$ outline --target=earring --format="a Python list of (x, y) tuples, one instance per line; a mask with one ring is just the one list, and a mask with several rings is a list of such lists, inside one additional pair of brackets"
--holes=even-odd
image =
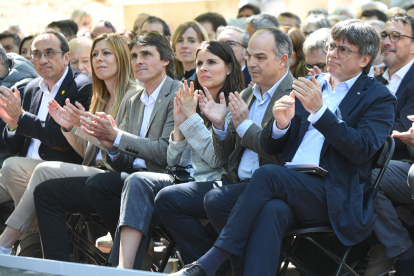
[(231, 73), (227, 72), (227, 76), (228, 75)]

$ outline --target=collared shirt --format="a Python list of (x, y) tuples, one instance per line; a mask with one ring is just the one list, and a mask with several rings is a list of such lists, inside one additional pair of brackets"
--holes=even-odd
[[(303, 164), (315, 164), (319, 167), (320, 155), (325, 138), (318, 130), (313, 127), (313, 124), (315, 124), (328, 108), (333, 112), (337, 113), (340, 120), (340, 111), (338, 107), (355, 82), (362, 73), (362, 71), (359, 75), (344, 82), (339, 83), (333, 92), (329, 82), (331, 77), (329, 73), (319, 81), (319, 84), (322, 89), (323, 106), (316, 114), (308, 116), (308, 119), (311, 123), (308, 128), (300, 145), (292, 160), (292, 163)], [(277, 139), (284, 135), (288, 129), (281, 130), (277, 128), (276, 123), (274, 123), (272, 137)]]
[[(160, 91), (167, 78), (166, 76), (159, 86), (155, 89), (153, 93), (149, 96), (145, 88), (142, 93), (140, 99), (145, 105), (144, 110), (144, 115), (142, 121), (139, 137), (144, 138), (148, 127), (149, 120), (157, 99)], [(135, 158), (133, 162), (133, 169), (139, 169), (146, 168), (145, 160), (140, 158)], [(119, 132), (113, 144), (114, 147), (119, 147), (120, 142), (124, 131), (119, 131)], [(119, 154), (118, 152), (117, 154), (113, 155), (108, 154), (113, 161)]]
[(369, 73), (367, 75), (370, 77), (375, 77), (375, 72), (374, 68), (376, 68), (378, 70), (382, 67), (380, 66), (385, 66), (385, 64), (383, 63), (380, 64), (375, 66), (371, 66)]
[[(287, 71), (284, 76), (267, 91), (262, 96), (261, 93), (260, 88), (256, 83), (253, 87), (253, 94), (255, 98), (254, 102), (253, 102), (249, 111), (249, 119), (240, 124), (236, 130), (239, 136), (242, 138), (251, 125), (255, 124), (260, 127), (266, 110), (268, 106), (270, 101), (279, 85), (284, 79), (288, 73)], [(258, 154), (254, 152), (249, 149), (245, 149), (241, 158), (238, 170), (238, 177), (242, 180), (249, 178), (251, 178), (255, 170), (259, 168), (259, 159)], [(217, 130), (213, 125), (213, 130), (219, 138), (223, 140), (225, 138), (227, 131), (227, 121), (225, 124), (225, 130), (223, 131)]]
[(390, 79), (388, 67), (384, 73), (382, 77), (388, 81), (388, 84), (386, 85), (391, 92), (395, 95), (403, 79), (413, 64), (414, 60), (413, 58), (411, 61), (401, 68), (395, 73), (394, 73)]
[[(55, 98), (68, 72), (68, 66), (64, 73), (57, 83), (52, 87), (51, 91), (49, 91), (48, 85), (44, 79), (42, 78), (39, 84), (40, 90), (43, 92), (42, 99), (37, 116), (41, 121), (45, 121), (47, 117), (48, 111), (48, 104), (51, 100)], [(39, 155), (39, 149), (41, 142), (40, 140), (32, 138), (26, 157), (34, 159), (41, 159)]]

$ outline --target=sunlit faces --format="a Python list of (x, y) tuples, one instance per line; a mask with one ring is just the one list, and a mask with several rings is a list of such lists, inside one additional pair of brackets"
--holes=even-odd
[(169, 63), (169, 60), (161, 60), (160, 55), (156, 47), (157, 46), (134, 45), (131, 51), (131, 62), (135, 77), (140, 81), (144, 83), (148, 82), (158, 77), (166, 75), (166, 68)]
[(200, 23), (204, 28), (206, 31), (208, 35), (209, 40), (211, 40), (215, 39), (216, 33), (213, 28), (213, 26), (211, 22), (205, 21), (207, 22), (200, 22)]
[(326, 73), (327, 71), (327, 66), (325, 66), (323, 65), (326, 65), (326, 55), (327, 53), (322, 49), (318, 49), (320, 50), (316, 50), (308, 51), (306, 54), (306, 63), (312, 66), (316, 66), (320, 68), (322, 66), (324, 66), (323, 69), (323, 72)]
[(115, 55), (111, 49), (110, 49), (105, 40), (101, 40), (94, 44), (96, 45), (92, 51), (92, 64), (94, 72), (98, 78), (105, 81), (109, 81), (114, 80), (118, 72), (118, 63)]
[(292, 17), (283, 16), (279, 16), (278, 19), (279, 22), (281, 26), (289, 26), (296, 27), (296, 19)]
[[(207, 87), (211, 91), (217, 91), (216, 93), (223, 87), (225, 80), (231, 69), (229, 65), (225, 64), (225, 62), (217, 56), (205, 49), (201, 49), (198, 53), (196, 58), (197, 70), (197, 77), (198, 81), (202, 87)], [(214, 99), (218, 95), (212, 95)]]
[(327, 56), (327, 71), (335, 78), (339, 81), (342, 82), (352, 78), (358, 75), (369, 62), (371, 57), (367, 55), (360, 57), (359, 50), (357, 46), (349, 43), (346, 39), (344, 40), (334, 40), (333, 42), (337, 46), (343, 46), (347, 47), (351, 51), (356, 51), (354, 52), (349, 52), (348, 56), (344, 58), (339, 57), (337, 47), (333, 50), (328, 51)]
[(91, 76), (92, 72), (90, 58), (91, 45), (83, 43), (82, 44), (78, 44), (72, 47), (70, 51), (71, 56), (70, 57), (70, 66), (75, 69), (84, 73), (89, 76)]
[(22, 56), (24, 57), (32, 63), (33, 63), (33, 60), (31, 56), (31, 52), (30, 49), (32, 40), (26, 40), (23, 44), (22, 46), (21, 55)]
[(287, 56), (277, 59), (275, 52), (275, 40), (273, 35), (267, 31), (260, 31), (262, 32), (255, 33), (250, 40), (247, 50), (247, 64), (249, 72), (253, 82), (264, 88), (271, 88), (286, 72), (286, 66)]
[(231, 47), (234, 53), (236, 58), (242, 68), (245, 64), (245, 59), (247, 58), (245, 54), (245, 49), (242, 45), (242, 34), (239, 32), (235, 30), (231, 29), (227, 29), (223, 31), (218, 35), (217, 40), (222, 41), (228, 43)]
[(18, 46), (14, 44), (14, 38), (12, 37), (8, 37), (1, 40), (0, 39), (0, 44), (2, 45), (6, 52), (7, 53), (19, 53), (19, 48)]
[(189, 66), (191, 67), (186, 69), (188, 70), (195, 67), (195, 56), (197, 48), (200, 43), (197, 33), (192, 27), (190, 27), (181, 35), (183, 36), (179, 37), (175, 45), (175, 53), (177, 57), (177, 58), (183, 65), (187, 64), (191, 65)]
[[(407, 63), (413, 58), (414, 50), (414, 46), (413, 39), (407, 37), (401, 36), (398, 42), (392, 42), (388, 36), (381, 41), (381, 53), (383, 62), (391, 69), (401, 67)], [(411, 24), (404, 25), (401, 21), (397, 21), (393, 22), (389, 21), (385, 24), (383, 32), (389, 34), (395, 32), (403, 35), (412, 37)]]
[(302, 32), (303, 32), (306, 38), (311, 34), (317, 30), (318, 30), (317, 26), (315, 24), (311, 23), (308, 24), (302, 28)]
[[(66, 53), (55, 53), (55, 56), (51, 59), (46, 58), (44, 54), (42, 54), (41, 58), (33, 61), (34, 66), (37, 72), (41, 77), (47, 81), (51, 81), (56, 82), (60, 79), (66, 69), (66, 67), (69, 63), (70, 57), (70, 53), (68, 52)], [(33, 42), (31, 47), (32, 53), (41, 52), (45, 53), (48, 50), (57, 51), (61, 51), (60, 42), (58, 38), (53, 34), (43, 34), (34, 38)]]
[(92, 18), (90, 16), (86, 15), (84, 16), (83, 16), (78, 24), (78, 30), (85, 29), (90, 30), (92, 26), (91, 27)]
[(246, 8), (241, 11), (239, 13), (237, 17), (240, 18), (245, 17), (249, 17), (253, 15), (254, 15), (254, 11), (252, 9)]

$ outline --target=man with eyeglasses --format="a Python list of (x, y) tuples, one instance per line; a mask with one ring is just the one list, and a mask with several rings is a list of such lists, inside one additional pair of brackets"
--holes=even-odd
[[(391, 131), (397, 99), (376, 80), (366, 75), (379, 49), (380, 38), (378, 32), (369, 25), (359, 20), (347, 20), (338, 23), (332, 28), (330, 40), (326, 45), (328, 73), (309, 78), (300, 78), (293, 82), (293, 92), (288, 96), (284, 96), (274, 104), (272, 112), (274, 119), (268, 123), (260, 134), (261, 149), (268, 154), (273, 155), (281, 154), (279, 165), (266, 165), (257, 169), (230, 212), (227, 224), (222, 230), (213, 248), (196, 262), (173, 275), (203, 275), (212, 276), (221, 263), (233, 255), (245, 258), (244, 275), (276, 275), (282, 240), (285, 232), (293, 227), (310, 227), (332, 225), (335, 233), (341, 242), (346, 245), (354, 245), (366, 239), (371, 233), (374, 226), (375, 218), (370, 182), (373, 157), (381, 148)], [(315, 167), (314, 172), (301, 172), (296, 170), (310, 168)], [(328, 172), (320, 175), (316, 167), (322, 168)], [(287, 161), (297, 166), (290, 168), (285, 167)]]
[[(60, 161), (81, 164), (83, 159), (72, 147), (63, 135), (60, 127), (48, 113), (48, 103), (54, 99), (63, 107), (66, 99), (70, 99), (71, 104), (78, 102), (86, 108), (89, 107), (92, 88), (91, 79), (85, 75), (68, 67), (70, 57), (68, 43), (63, 35), (53, 30), (46, 30), (35, 35), (31, 47), (34, 66), (40, 76), (27, 84), (24, 94), (22, 103), (17, 89), (12, 90), (4, 86), (0, 87), (0, 117), (7, 125), (3, 132), (3, 137), (6, 147), (11, 154), (18, 154), (18, 157), (10, 157), (4, 162), (0, 179), (0, 196), (3, 202), (13, 200), (17, 206), (23, 193), (36, 166), (45, 161)], [(14, 220), (5, 223), (15, 229), (21, 229), (21, 222)], [(0, 252), (9, 253), (11, 245), (6, 246), (1, 244)]]
[(325, 41), (329, 40), (330, 36), (331, 29), (327, 28), (322, 28), (312, 33), (305, 41), (303, 45), (303, 51), (306, 57), (306, 61), (304, 65), (309, 72), (308, 76), (309, 75), (317, 75), (323, 73), (327, 73), (327, 63), (326, 59), (327, 53), (324, 48)]
[[(402, 225), (394, 205), (408, 204), (414, 205), (412, 191), (407, 184), (407, 178), (413, 159), (410, 154), (407, 142), (398, 135), (410, 129), (412, 122), (407, 116), (414, 114), (414, 17), (402, 14), (396, 14), (387, 21), (381, 34), (381, 53), (383, 61), (387, 67), (384, 73), (376, 78), (382, 83), (397, 97), (398, 103), (392, 128), (395, 142), (395, 152), (380, 185), (381, 189), (378, 193), (374, 201), (377, 214), (377, 220), (375, 225), (374, 232), (380, 244), (373, 246), (369, 253), (370, 259), (365, 276), (380, 275), (388, 271), (396, 260), (394, 265), (397, 270), (397, 275), (412, 275), (414, 268), (414, 248), (408, 232)], [(373, 177), (377, 175), (377, 170), (373, 170)]]
[(220, 26), (215, 33), (217, 33), (216, 38), (217, 40), (225, 42), (231, 47), (235, 55), (237, 60), (239, 63), (243, 73), (245, 86), (247, 88), (251, 81), (251, 77), (249, 73), (248, 69), (246, 65), (246, 58), (247, 60), (246, 50), (250, 37), (247, 31), (235, 26)]

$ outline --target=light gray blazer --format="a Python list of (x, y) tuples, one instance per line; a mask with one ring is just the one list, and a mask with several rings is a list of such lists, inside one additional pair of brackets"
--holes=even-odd
[[(62, 132), (70, 144), (76, 151), (80, 155), (84, 158), (82, 165), (89, 166), (94, 165), (96, 162), (97, 148), (102, 149), (102, 153), (107, 151), (102, 145), (96, 138), (91, 136), (87, 134), (80, 128), (73, 126), (70, 131), (66, 131), (66, 129), (62, 128)], [(118, 109), (117, 115), (114, 122), (118, 125), (120, 124), (125, 116), (127, 109), (127, 102), (143, 88), (135, 84), (127, 90), (122, 100)], [(104, 164), (108, 169), (113, 170), (108, 164)]]
[[(262, 130), (273, 118), (272, 109), (276, 101), (285, 95), (289, 95), (292, 90), (292, 84), (294, 79), (291, 73), (289, 71), (287, 75), (277, 88), (268, 105), (261, 123), (260, 127), (255, 124), (251, 125), (242, 138), (238, 135), (232, 122), (229, 125), (227, 134), (224, 140), (222, 140), (212, 131), (214, 149), (217, 157), (224, 162), (224, 161), (228, 161), (228, 170), (229, 174), (224, 175), (234, 183), (236, 183), (240, 181), (238, 177), (238, 169), (244, 150), (247, 148), (259, 155), (259, 165), (262, 166), (266, 164), (277, 164), (281, 155), (270, 155), (263, 151), (260, 141), (260, 137)], [(252, 85), (241, 92), (241, 96), (248, 106), (250, 108), (255, 99), (252, 89)]]
[(130, 99), (127, 104), (126, 115), (118, 128), (124, 131), (118, 149), (120, 153), (113, 161), (107, 156), (106, 151), (102, 154), (104, 161), (110, 165), (115, 171), (124, 171), (132, 168), (133, 162), (135, 158), (139, 158), (144, 159), (148, 171), (155, 172), (166, 172), (167, 158), (166, 154), (169, 142), (169, 136), (174, 127), (173, 104), (174, 93), (180, 90), (180, 82), (167, 76), (167, 77), (160, 91), (159, 95), (149, 119), (148, 127), (145, 134), (145, 138), (139, 137), (143, 118), (145, 105), (140, 99), (143, 89)]
[[(177, 142), (173, 142), (170, 135), (170, 142), (167, 153), (167, 157), (168, 165), (178, 164), (182, 166), (186, 166), (191, 156), (191, 164), (193, 167), (193, 176), (196, 181), (209, 181), (221, 179), (222, 174), (227, 173), (226, 168), (227, 160), (219, 160), (215, 154), (210, 130), (205, 127), (203, 119), (198, 114), (194, 114), (185, 121), (179, 126), (179, 129), (185, 138), (183, 141)], [(229, 111), (227, 115), (231, 115)]]

